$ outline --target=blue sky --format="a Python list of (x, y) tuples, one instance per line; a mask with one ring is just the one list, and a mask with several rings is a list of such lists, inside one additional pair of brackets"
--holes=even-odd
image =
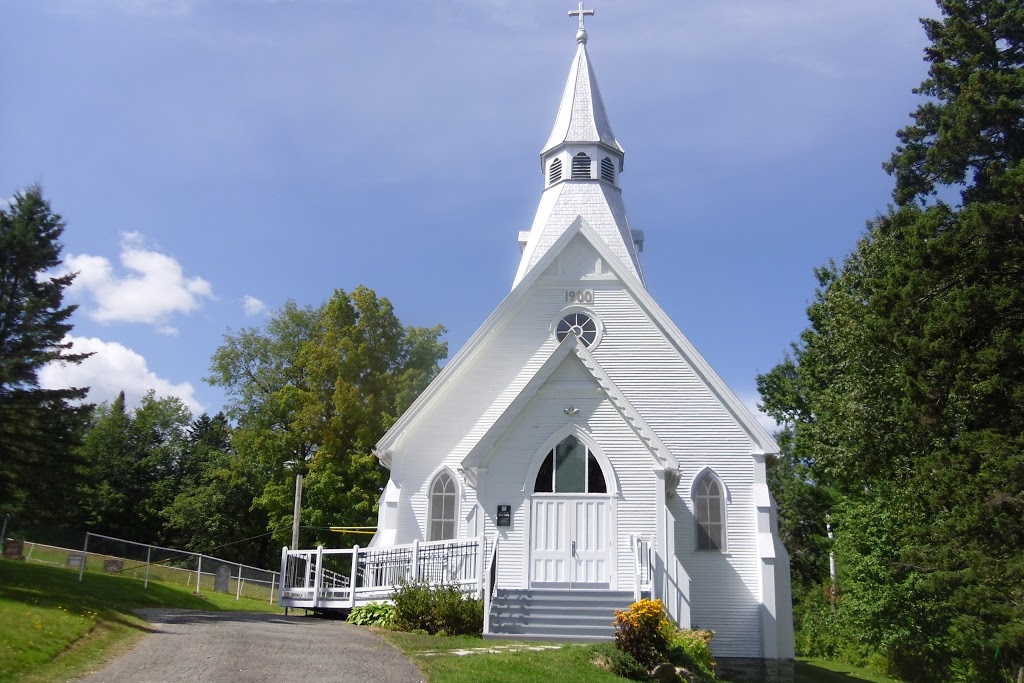
[[(148, 388), (182, 397), (194, 410), (218, 411), (225, 396), (202, 381), (224, 332), (258, 324), (288, 299), (311, 305), (363, 283), (391, 300), (405, 324), (446, 325), (451, 356), (509, 291), (518, 261), (517, 233), (530, 225), (543, 186), (538, 154), (550, 131), (575, 46), (574, 3), (548, 0), (391, 0), (0, 0), (0, 201), (37, 180), (66, 223), (64, 260), (80, 274), (69, 300), (79, 304), (73, 335), (78, 347), (98, 354), (79, 368), (50, 368), (44, 382), (89, 384), (93, 401), (111, 400), (122, 387), (134, 401)], [(919, 16), (938, 14), (932, 0), (695, 0), (683, 2), (604, 1), (588, 21), (589, 50), (614, 131), (627, 153), (621, 182), (630, 223), (647, 234), (642, 261), (649, 290), (731, 388), (749, 405), (756, 403), (755, 376), (772, 368), (804, 327), (815, 267), (848, 254), (867, 221), (888, 203), (891, 181), (881, 169), (918, 100), (910, 91), (926, 76)]]

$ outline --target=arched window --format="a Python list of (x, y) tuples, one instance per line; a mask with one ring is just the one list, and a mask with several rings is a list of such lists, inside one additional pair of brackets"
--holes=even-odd
[(591, 179), (591, 159), (585, 153), (581, 152), (572, 158), (571, 179)]
[(614, 164), (608, 156), (601, 160), (601, 179), (610, 183), (614, 183), (615, 177)]
[(443, 470), (435, 479), (430, 490), (428, 540), (433, 541), (451, 539), (456, 537), (457, 527), (457, 487), (450, 473)]
[(549, 175), (548, 180), (550, 185), (562, 179), (562, 160), (559, 158), (555, 158), (551, 163), (549, 167)]
[(696, 522), (697, 544), (697, 550), (723, 550), (725, 546), (725, 526), (724, 503), (721, 486), (714, 476), (706, 472), (697, 483), (695, 489), (694, 510)]
[(569, 435), (549, 452), (540, 467), (536, 479), (534, 489), (534, 493), (584, 493), (603, 494), (607, 493), (607, 485), (599, 463), (593, 453), (573, 435)]

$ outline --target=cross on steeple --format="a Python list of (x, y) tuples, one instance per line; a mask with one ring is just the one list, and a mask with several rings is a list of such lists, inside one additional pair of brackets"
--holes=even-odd
[(595, 11), (592, 9), (584, 9), (584, 2), (579, 2), (577, 10), (572, 10), (568, 11), (568, 16), (578, 16), (579, 20), (579, 30), (585, 31), (584, 18), (587, 15), (594, 15)]

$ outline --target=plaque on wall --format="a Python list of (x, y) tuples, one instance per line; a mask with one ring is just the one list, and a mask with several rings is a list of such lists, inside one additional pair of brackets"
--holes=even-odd
[(511, 527), (511, 505), (497, 505), (497, 519), (496, 523), (498, 527)]

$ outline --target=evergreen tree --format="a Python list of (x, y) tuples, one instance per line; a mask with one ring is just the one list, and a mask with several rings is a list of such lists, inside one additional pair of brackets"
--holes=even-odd
[(37, 185), (15, 195), (8, 208), (0, 207), (0, 464), (0, 511), (23, 511), (27, 505), (34, 514), (53, 508), (52, 503), (65, 500), (66, 486), (71, 483), (73, 470), (71, 456), (91, 407), (74, 403), (85, 398), (88, 388), (42, 389), (39, 385), (39, 371), (51, 362), (79, 363), (88, 355), (71, 353), (66, 336), (72, 328), (69, 319), (76, 307), (62, 305), (64, 292), (75, 275), (54, 276), (50, 274), (60, 265), (61, 237), (65, 226), (60, 216), (54, 213)]
[[(901, 143), (886, 167), (894, 176), (896, 205), (870, 223), (855, 252), (841, 265), (818, 269), (819, 290), (808, 312), (810, 325), (794, 348), (791, 366), (782, 365), (760, 379), (766, 405), (791, 414), (797, 429), (793, 449), (810, 463), (813, 479), (839, 492), (833, 516), (840, 522), (836, 549), (840, 562), (839, 640), (830, 643), (831, 653), (858, 659), (881, 657), (892, 670), (912, 680), (1014, 681), (1024, 663), (1024, 168), (1024, 0), (939, 0), (942, 18), (922, 21), (932, 44), (926, 52), (930, 75), (918, 91), (929, 99), (914, 112), (914, 123), (898, 133)], [(949, 203), (959, 188), (959, 204)]]

